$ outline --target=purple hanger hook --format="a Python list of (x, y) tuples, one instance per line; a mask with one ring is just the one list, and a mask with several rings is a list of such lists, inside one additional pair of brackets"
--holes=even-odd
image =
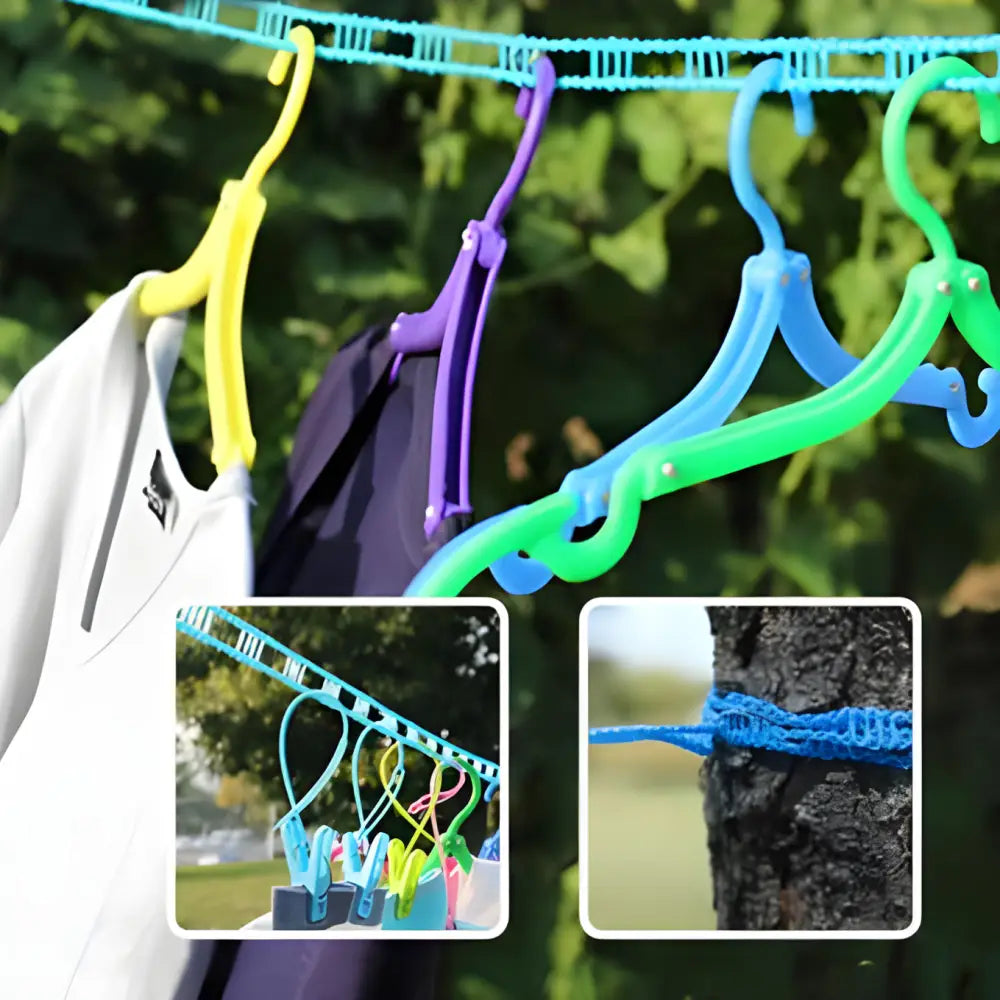
[[(547, 117), (555, 84), (554, 67), (548, 57), (542, 55), (534, 61), (535, 87), (521, 87), (514, 110), (526, 123), (512, 165), (482, 220), (471, 220), (462, 235), (462, 247), (452, 271), (435, 303), (425, 312), (399, 314), (390, 331), (392, 345), (401, 354), (422, 352), (441, 348), (444, 339), (448, 315), (456, 299), (466, 294), (471, 260), (463, 261), (479, 248), (475, 235), (483, 235), (484, 231), (493, 231), (502, 238), (501, 224), (526, 175), (538, 146)], [(397, 359), (393, 369), (395, 373), (401, 359)]]
[(526, 175), (538, 146), (547, 117), (556, 80), (554, 68), (547, 56), (539, 56), (534, 62), (535, 87), (522, 87), (515, 104), (515, 112), (526, 124), (512, 164), (503, 183), (491, 203), (484, 218), (485, 223), (494, 227), (499, 226), (507, 212)]
[(440, 350), (434, 400), (427, 505), (425, 512), (425, 535), (430, 538), (444, 519), (454, 514), (471, 512), (468, 484), (472, 397), (479, 347), (486, 314), (507, 245), (501, 224), (530, 167), (546, 121), (556, 81), (554, 67), (545, 55), (534, 60), (535, 86), (521, 88), (514, 111), (526, 122), (512, 165), (482, 220), (470, 220), (462, 234), (462, 243), (450, 275), (435, 302), (424, 313), (399, 313), (389, 332), (391, 346), (397, 353), (389, 378), (395, 380), (405, 354)]

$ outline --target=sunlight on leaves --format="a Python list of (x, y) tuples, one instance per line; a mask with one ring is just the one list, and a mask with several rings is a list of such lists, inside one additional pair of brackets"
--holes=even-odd
[(666, 278), (668, 267), (668, 254), (665, 236), (665, 207), (662, 202), (657, 202), (621, 231), (612, 235), (596, 234), (591, 241), (591, 250), (595, 257), (616, 271), (638, 291), (649, 293), (660, 287)]

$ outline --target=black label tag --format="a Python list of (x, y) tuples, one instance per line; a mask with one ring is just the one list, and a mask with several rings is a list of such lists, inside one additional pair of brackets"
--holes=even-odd
[(177, 500), (166, 476), (161, 452), (157, 449), (150, 472), (149, 482), (142, 492), (147, 501), (148, 507), (154, 514), (164, 530), (172, 530), (177, 515)]

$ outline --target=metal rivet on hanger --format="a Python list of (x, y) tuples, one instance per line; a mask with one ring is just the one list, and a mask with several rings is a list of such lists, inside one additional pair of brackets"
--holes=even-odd
[(959, 383), (955, 382), (951, 382), (948, 387), (950, 391), (955, 392), (959, 391)]
[(781, 275), (780, 284), (784, 287), (788, 285), (790, 280), (790, 275), (786, 272)]
[(981, 280), (977, 277), (970, 277), (968, 280), (968, 286), (971, 291), (978, 291), (981, 286)]
[(462, 249), (467, 250), (472, 249), (473, 245), (473, 239), (470, 231), (467, 227), (462, 234)]
[(804, 282), (808, 281), (810, 274), (809, 269), (807, 268), (802, 270), (799, 276), (801, 281)]
[(937, 290), (943, 294), (950, 295), (952, 291), (950, 283), (946, 281), (941, 281), (936, 286)]
[(425, 510), (425, 518), (432, 518), (435, 514), (435, 508), (432, 506), (428, 506)]
[(661, 471), (664, 476), (674, 478), (677, 474), (676, 469), (673, 463), (669, 462), (661, 466)]

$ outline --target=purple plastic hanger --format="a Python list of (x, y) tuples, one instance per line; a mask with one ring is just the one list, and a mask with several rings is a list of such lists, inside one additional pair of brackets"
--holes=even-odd
[(433, 414), (427, 507), (425, 513), (425, 533), (429, 539), (444, 519), (456, 513), (470, 513), (468, 478), (473, 388), (481, 336), (491, 296), (507, 245), (501, 223), (524, 179), (538, 145), (555, 87), (555, 71), (549, 58), (541, 56), (534, 61), (535, 86), (522, 88), (514, 108), (526, 124), (512, 165), (482, 220), (470, 220), (462, 235), (462, 245), (450, 275), (435, 303), (425, 313), (400, 313), (390, 329), (390, 342), (398, 353), (390, 377), (394, 379), (405, 354), (440, 350)]

